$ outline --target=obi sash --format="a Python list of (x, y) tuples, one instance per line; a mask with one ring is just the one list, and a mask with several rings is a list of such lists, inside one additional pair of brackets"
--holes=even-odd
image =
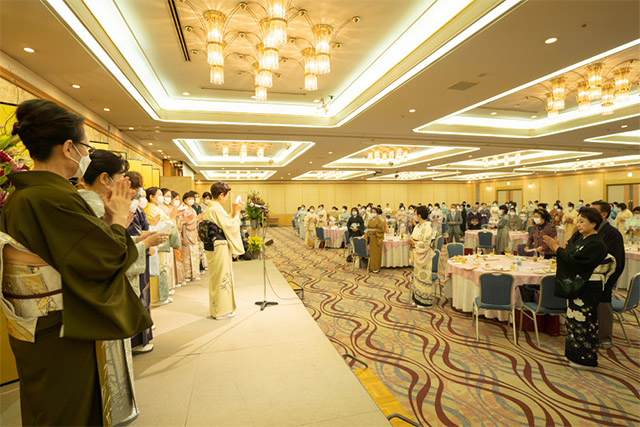
[(3, 254), (0, 258), (0, 273), (2, 277), (2, 292), (0, 296), (0, 304), (7, 319), (9, 335), (19, 340), (30, 342), (35, 342), (35, 334), (38, 318), (46, 316), (51, 312), (62, 310), (63, 306), (62, 289), (62, 283), (60, 274), (37, 255), (30, 251), (6, 233), (0, 232), (0, 250)]

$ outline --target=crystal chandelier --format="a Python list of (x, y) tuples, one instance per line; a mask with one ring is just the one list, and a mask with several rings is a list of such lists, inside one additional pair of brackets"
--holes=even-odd
[(591, 64), (587, 69), (587, 75), (590, 94), (590, 100), (597, 100), (601, 98), (602, 94), (602, 63)]
[[(273, 73), (280, 68), (280, 63), (290, 59), (300, 63), (297, 58), (283, 58), (280, 53), (288, 41), (297, 45), (301, 55), (305, 90), (314, 91), (318, 89), (318, 75), (330, 74), (331, 68), (331, 50), (342, 46), (336, 39), (339, 32), (350, 22), (357, 23), (361, 19), (357, 16), (350, 18), (335, 29), (326, 23), (315, 25), (306, 10), (291, 8), (292, 0), (258, 0), (250, 2), (241, 1), (228, 13), (224, 13), (219, 10), (209, 10), (198, 12), (189, 0), (182, 0), (191, 10), (202, 14), (200, 20), (205, 28), (188, 26), (184, 29), (197, 36), (204, 45), (210, 70), (209, 81), (215, 85), (224, 85), (225, 56), (233, 54), (252, 57), (258, 64), (257, 70), (253, 70), (255, 89), (255, 100), (267, 101), (267, 90), (273, 87)], [(311, 35), (307, 38), (301, 36), (291, 37), (289, 33), (289, 23), (300, 16), (309, 24), (306, 31)], [(231, 45), (238, 39), (246, 40), (253, 50), (251, 54), (244, 52), (227, 52)], [(247, 27), (246, 20), (238, 15), (245, 13), (258, 30), (249, 28), (233, 29), (238, 24)], [(303, 49), (297, 41), (303, 42)], [(240, 69), (238, 73), (246, 72)]]
[(624, 103), (628, 102), (631, 85), (629, 77), (630, 73), (629, 67), (624, 67), (619, 69), (614, 70), (615, 98), (616, 102), (625, 104)]
[(615, 105), (614, 99), (614, 87), (612, 84), (608, 84), (602, 88), (602, 94), (602, 102), (601, 100), (602, 114), (605, 115), (609, 115), (613, 114)]
[(590, 95), (587, 82), (580, 82), (577, 86), (577, 97), (578, 107), (580, 112), (588, 112), (590, 108), (591, 101), (590, 99)]
[(551, 81), (552, 85), (553, 107), (554, 109), (559, 111), (565, 109), (565, 85), (566, 79), (562, 76)]

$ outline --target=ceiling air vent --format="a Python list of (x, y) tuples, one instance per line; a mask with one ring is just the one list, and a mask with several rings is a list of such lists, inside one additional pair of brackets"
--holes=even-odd
[(460, 81), (448, 87), (447, 89), (454, 90), (464, 91), (478, 84), (477, 82), (470, 82)]

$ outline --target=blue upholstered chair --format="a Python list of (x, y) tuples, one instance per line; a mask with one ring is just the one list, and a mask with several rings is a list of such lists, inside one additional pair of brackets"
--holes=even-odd
[(528, 226), (526, 230), (528, 234), (532, 234), (531, 233), (533, 226), (531, 225), (529, 226)]
[(441, 235), (437, 238), (436, 245), (437, 250), (441, 252), (442, 250), (443, 245), (444, 241), (444, 236)]
[(532, 302), (524, 302), (520, 314), (520, 331), (522, 328), (522, 318), (523, 314), (533, 320), (537, 343), (540, 347), (538, 330), (536, 316), (538, 314), (565, 315), (567, 308), (567, 299), (554, 296), (555, 275), (546, 275), (541, 278), (539, 299), (538, 303)]
[(486, 230), (490, 227), (489, 226), (488, 224), (482, 224), (481, 227), (481, 229)]
[(614, 298), (612, 300), (612, 304), (613, 310), (619, 321), (628, 344), (631, 348), (631, 342), (624, 327), (622, 314), (631, 311), (634, 315), (639, 326), (640, 326), (640, 321), (635, 311), (640, 301), (640, 273), (636, 273), (631, 280), (626, 298), (624, 301)]
[(298, 228), (296, 224), (296, 221), (292, 219), (292, 226), (294, 233), (298, 234)]
[(353, 237), (352, 241), (354, 253), (354, 266), (357, 260), (358, 264), (362, 258), (367, 258), (367, 272), (369, 272), (370, 260), (369, 252), (366, 239), (361, 237)]
[(509, 319), (513, 324), (513, 343), (517, 345), (517, 339), (515, 323), (515, 306), (512, 297), (514, 282), (514, 278), (511, 274), (497, 273), (485, 273), (480, 276), (480, 296), (475, 299), (473, 305), (473, 316), (472, 321), (475, 321), (476, 342), (479, 338), (479, 310), (482, 309), (492, 310), (509, 311)]
[(488, 249), (493, 250), (494, 246), (493, 245), (493, 235), (494, 234), (489, 231), (482, 231), (478, 232), (478, 248), (484, 250), (484, 249)]
[(445, 247), (447, 247), (447, 251), (449, 258), (456, 256), (460, 256), (464, 255), (464, 246), (460, 243), (450, 243)]
[(330, 237), (325, 237), (324, 233), (324, 229), (321, 227), (316, 227), (316, 244), (319, 249), (320, 246), (320, 242), (324, 242), (324, 248), (327, 249), (328, 247), (327, 243), (331, 240)]
[(436, 281), (438, 282), (438, 286), (440, 293), (441, 296), (442, 294), (442, 284), (438, 275), (438, 268), (439, 264), (440, 252), (438, 249), (435, 249), (435, 254), (432, 260), (432, 282), (435, 286)]

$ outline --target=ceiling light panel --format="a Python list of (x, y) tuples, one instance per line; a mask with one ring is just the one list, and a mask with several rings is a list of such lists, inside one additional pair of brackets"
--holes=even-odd
[(278, 171), (272, 170), (203, 170), (199, 171), (209, 180), (214, 181), (242, 181), (265, 180), (273, 175)]
[(591, 160), (559, 163), (522, 168), (517, 171), (560, 172), (580, 171), (588, 169), (597, 169), (615, 167), (622, 167), (632, 165), (640, 164), (640, 155), (630, 155), (626, 156), (622, 156), (596, 159)]
[(632, 131), (624, 132), (597, 137), (585, 139), (586, 142), (592, 142), (610, 144), (636, 145), (640, 145), (640, 130), (636, 130)]
[(389, 144), (375, 144), (323, 166), (326, 168), (374, 168), (385, 169), (409, 166), (415, 164), (439, 159), (462, 154), (478, 150), (480, 148), (468, 147), (454, 147), (442, 146), (438, 147), (430, 146), (420, 146)]
[(519, 151), (511, 152), (496, 155), (435, 166), (430, 169), (465, 170), (486, 170), (501, 169), (507, 167), (521, 166), (531, 164), (586, 157), (598, 155), (603, 153), (597, 152), (585, 152), (567, 151), (545, 150), (523, 150)]
[(369, 180), (394, 181), (421, 180), (433, 178), (440, 177), (453, 174), (450, 172), (420, 171), (403, 171), (390, 174), (376, 176), (368, 179)]
[[(632, 77), (640, 72), (640, 63), (638, 56), (639, 38), (630, 42), (510, 90), (414, 129), (415, 132), (441, 134), (528, 138), (536, 138), (633, 117), (640, 116), (640, 92)], [(500, 111), (499, 115), (489, 116), (487, 111)]]
[(514, 171), (512, 172), (489, 172), (470, 174), (461, 174), (445, 177), (434, 178), (435, 181), (445, 180), (448, 181), (480, 181), (490, 179), (498, 179), (502, 178), (522, 176), (531, 175), (531, 172), (518, 172)]
[(293, 178), (293, 180), (331, 181), (342, 180), (346, 180), (360, 177), (372, 174), (372, 172), (366, 171), (355, 171), (345, 170), (333, 171), (313, 170)]
[(244, 167), (248, 166), (259, 167), (281, 167), (285, 166), (308, 150), (315, 144), (309, 141), (278, 141), (256, 140), (230, 140), (208, 139), (173, 139), (174, 142), (193, 164), (194, 167)]

